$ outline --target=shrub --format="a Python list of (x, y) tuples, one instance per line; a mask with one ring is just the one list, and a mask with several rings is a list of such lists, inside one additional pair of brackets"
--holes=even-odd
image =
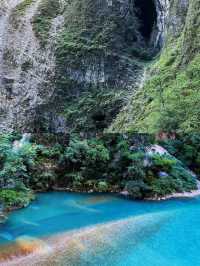
[(4, 190), (0, 190), (0, 201), (5, 207), (6, 208), (17, 208), (24, 207), (28, 205), (30, 201), (34, 199), (34, 196), (30, 190), (24, 191), (18, 191), (10, 189), (2, 189)]
[(143, 180), (144, 179), (146, 175), (144, 163), (145, 154), (141, 152), (137, 152), (135, 153), (134, 153), (130, 156), (131, 162), (130, 166), (128, 168), (128, 178), (131, 179), (139, 179)]
[(98, 182), (97, 188), (99, 192), (104, 192), (108, 191), (108, 189), (109, 187), (107, 182), (105, 181), (102, 181)]
[(200, 175), (200, 134), (198, 134), (192, 133), (194, 134), (182, 135), (177, 135), (177, 137), (174, 141), (169, 139), (161, 142), (161, 146), (162, 145), (169, 150), (171, 154), (172, 154), (186, 165), (191, 169), (197, 174)]
[(125, 188), (129, 193), (129, 195), (133, 198), (137, 199), (141, 199), (145, 197), (148, 193), (149, 192), (149, 188), (147, 184), (143, 183), (145, 182), (141, 180), (136, 180), (134, 181), (128, 181), (126, 184)]
[(152, 168), (158, 171), (164, 171), (168, 173), (172, 170), (173, 167), (177, 164), (177, 160), (167, 155), (161, 155), (155, 154), (157, 155), (153, 155), (151, 159), (152, 159)]
[[(102, 137), (87, 139), (82, 139), (75, 135), (71, 137), (68, 146), (62, 146), (55, 143), (51, 146), (38, 145), (35, 143), (30, 143), (24, 144), (19, 150), (13, 150), (13, 141), (19, 138), (18, 136), (6, 135), (0, 137), (0, 189), (3, 191), (8, 191), (8, 198), (5, 198), (4, 192), (2, 195), (10, 205), (10, 198), (14, 202), (15, 193), (22, 193), (21, 196), (27, 195), (28, 191), (27, 188), (44, 191), (50, 189), (54, 186), (67, 187), (79, 191), (86, 191), (90, 190), (102, 192), (123, 189), (127, 189), (132, 197), (137, 198), (142, 198), (157, 195), (165, 195), (175, 192), (190, 191), (196, 188), (196, 179), (184, 165), (181, 161), (170, 155), (160, 155), (158, 154), (148, 157), (149, 163), (145, 165), (146, 154), (143, 149), (147, 144), (139, 141), (132, 136), (116, 134), (117, 135), (107, 135)], [(198, 148), (198, 138), (194, 136), (192, 139), (187, 139), (183, 146), (177, 141), (174, 150), (175, 154), (180, 154), (181, 149), (188, 149), (184, 156), (190, 164), (193, 157), (192, 152), (196, 144)], [(197, 158), (194, 157), (195, 163), (197, 163)], [(17, 204), (21, 204), (17, 198)]]
[(68, 170), (74, 172), (76, 171), (81, 172), (81, 175), (88, 179), (92, 179), (102, 177), (103, 173), (106, 169), (106, 165), (109, 160), (109, 152), (107, 148), (100, 141), (96, 140), (84, 140), (72, 139), (70, 142), (69, 147), (67, 147), (64, 153), (64, 158), (65, 163), (68, 168)]
[(73, 189), (78, 190), (76, 189), (80, 190), (84, 189), (83, 188), (84, 179), (81, 173), (77, 172), (79, 173), (76, 173), (72, 175), (71, 174), (72, 180), (72, 185)]
[[(169, 176), (167, 177), (163, 177), (154, 179), (152, 183), (151, 184), (151, 191), (152, 195), (163, 196), (168, 195), (166, 194), (171, 194), (175, 192), (179, 192), (184, 191), (181, 189), (182, 187), (180, 183), (177, 187), (176, 180)], [(178, 187), (178, 191), (177, 189)]]

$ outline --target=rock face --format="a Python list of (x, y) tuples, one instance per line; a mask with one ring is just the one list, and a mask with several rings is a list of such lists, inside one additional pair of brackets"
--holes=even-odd
[(146, 78), (138, 90), (132, 94), (128, 105), (123, 109), (115, 120), (110, 128), (111, 131), (124, 132), (125, 130), (149, 133), (155, 133), (168, 132), (181, 134), (182, 133), (199, 133), (200, 128), (199, 123), (199, 85), (200, 61), (199, 52), (200, 54), (200, 19), (199, 14), (200, 4), (199, 0), (175, 0), (165, 3), (168, 7), (164, 13), (166, 14), (166, 26), (164, 32), (164, 46), (159, 58), (150, 67), (146, 73)]
[[(1, 4), (0, 13), (0, 132), (17, 130), (35, 132), (66, 132), (74, 130), (88, 132), (102, 131), (109, 126), (135, 90), (143, 77), (145, 65), (154, 57), (164, 44), (165, 36), (175, 35), (182, 31), (184, 23), (185, 15), (188, 9), (188, 0), (178, 0), (174, 1), (164, 0), (83, 0), (63, 1), (55, 0), (4, 0)], [(166, 34), (166, 24), (168, 20), (168, 25)]]
[(49, 99), (54, 91), (54, 87), (50, 84), (55, 72), (55, 59), (54, 55), (55, 41), (55, 36), (59, 30), (63, 22), (62, 17), (57, 17), (52, 20), (49, 31), (49, 39), (46, 45), (46, 49), (41, 49), (39, 41), (36, 37), (33, 28), (32, 21), (40, 5), (40, 1), (24, 1), (20, 0), (16, 1), (5, 1), (5, 6), (1, 14), (0, 25), (2, 35), (0, 38), (0, 56), (1, 60), (0, 69), (0, 77), (1, 95), (0, 99), (1, 103), (0, 120), (0, 131), (9, 131), (15, 129), (22, 129), (30, 130), (32, 126), (31, 123), (35, 115), (35, 108)]

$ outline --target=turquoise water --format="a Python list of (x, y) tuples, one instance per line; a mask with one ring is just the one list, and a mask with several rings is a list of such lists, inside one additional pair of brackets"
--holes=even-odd
[[(97, 195), (61, 193), (53, 192), (54, 193), (39, 194), (38, 199), (27, 208), (11, 213), (6, 224), (0, 226), (0, 250), (3, 245), (10, 243), (14, 243), (17, 239), (24, 237), (33, 237), (39, 239), (44, 239), (54, 236), (59, 235), (64, 237), (67, 232), (79, 230), (82, 234), (78, 238), (81, 242), (81, 250), (78, 254), (78, 259), (68, 257), (73, 257), (74, 253), (60, 254), (60, 263), (52, 263), (52, 265), (78, 265), (82, 266), (89, 265), (105, 266), (103, 265), (132, 266), (196, 266), (200, 265), (200, 198), (189, 199), (185, 200), (171, 200), (163, 202), (139, 202), (126, 200), (118, 197), (106, 195)], [(73, 235), (70, 239), (77, 239)], [(94, 231), (88, 231), (90, 227)], [(75, 250), (80, 246), (79, 242), (79, 246), (75, 246)], [(48, 262), (48, 254), (46, 259)]]

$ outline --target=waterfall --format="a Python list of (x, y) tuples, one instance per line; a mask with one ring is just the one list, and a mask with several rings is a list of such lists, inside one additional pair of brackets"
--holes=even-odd
[(160, 48), (162, 47), (164, 42), (165, 34), (166, 29), (167, 21), (169, 14), (170, 3), (169, 0), (155, 0), (155, 4), (157, 13), (157, 23), (156, 23), (154, 32), (152, 35), (152, 42), (154, 43), (154, 47), (158, 47)]
[(18, 152), (22, 147), (23, 149), (23, 146), (29, 143), (31, 136), (31, 134), (29, 133), (25, 133), (21, 136), (23, 137), (19, 140), (14, 141), (13, 144), (13, 152), (16, 152), (14, 153)]

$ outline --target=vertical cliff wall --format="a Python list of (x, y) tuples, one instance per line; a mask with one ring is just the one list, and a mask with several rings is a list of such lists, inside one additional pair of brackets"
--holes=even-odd
[(199, 132), (200, 128), (199, 120), (200, 100), (199, 88), (200, 84), (199, 76), (200, 72), (200, 15), (199, 17), (200, 4), (200, 0), (174, 0), (170, 1), (169, 12), (165, 36), (166, 36), (164, 47), (160, 55), (157, 59), (146, 71), (146, 80), (137, 92), (133, 94), (128, 106), (119, 115), (111, 127), (111, 131), (136, 131), (148, 133), (167, 132), (186, 133)]
[[(3, 0), (0, 12), (0, 56), (1, 60), (0, 67), (0, 131), (10, 131), (15, 130), (45, 132), (61, 132), (82, 131), (88, 133), (102, 132), (111, 125), (110, 129), (118, 131), (124, 128), (132, 129), (145, 128), (141, 123), (134, 127), (136, 119), (142, 121), (140, 114), (144, 111), (137, 108), (141, 91), (147, 93), (143, 89), (144, 71), (163, 46), (165, 46), (160, 61), (166, 54), (172, 40), (174, 44), (183, 32), (188, 32), (187, 27), (197, 22), (189, 20), (191, 16), (186, 15), (192, 12), (199, 1), (195, 0), (189, 5), (186, 0), (176, 0), (172, 1), (164, 0), (125, 0), (121, 1), (113, 0), (75, 0), (71, 1), (63, 0), (23, 0), (9, 1)], [(184, 49), (189, 54), (192, 48), (185, 44)], [(146, 103), (141, 105), (150, 110)], [(151, 72), (156, 74), (156, 66)], [(183, 60), (187, 60), (185, 56)]]
[(73, 131), (95, 132), (102, 131), (109, 126), (120, 110), (126, 103), (130, 93), (136, 89), (143, 73), (145, 64), (159, 51), (161, 45), (161, 25), (164, 21), (157, 20), (157, 13), (158, 9), (154, 1), (150, 1), (145, 5), (146, 1), (127, 0), (121, 1), (105, 1), (107, 0), (95, 1), (88, 0), (86, 1), (72, 1), (67, 4), (64, 12), (65, 24), (61, 34), (58, 36), (58, 40), (56, 54), (57, 61), (56, 70), (56, 89), (51, 101), (47, 104), (39, 107), (37, 111), (39, 115), (35, 124), (40, 125), (40, 130), (54, 131), (58, 129), (62, 130)]
[(4, 1), (4, 7), (1, 11), (0, 24), (1, 29), (0, 44), (0, 56), (1, 60), (0, 67), (0, 84), (1, 88), (0, 97), (0, 104), (1, 108), (0, 113), (0, 131), (9, 131), (14, 129), (25, 130), (29, 131), (32, 126), (33, 117), (35, 116), (35, 108), (39, 105), (47, 101), (51, 96), (54, 90), (53, 80), (55, 75), (55, 55), (54, 55), (56, 39), (59, 30), (62, 26), (63, 22), (62, 16), (56, 15), (51, 20), (45, 49), (43, 49), (35, 33), (33, 22), (42, 2), (39, 0), (22, 1), (22, 0), (14, 1)]

